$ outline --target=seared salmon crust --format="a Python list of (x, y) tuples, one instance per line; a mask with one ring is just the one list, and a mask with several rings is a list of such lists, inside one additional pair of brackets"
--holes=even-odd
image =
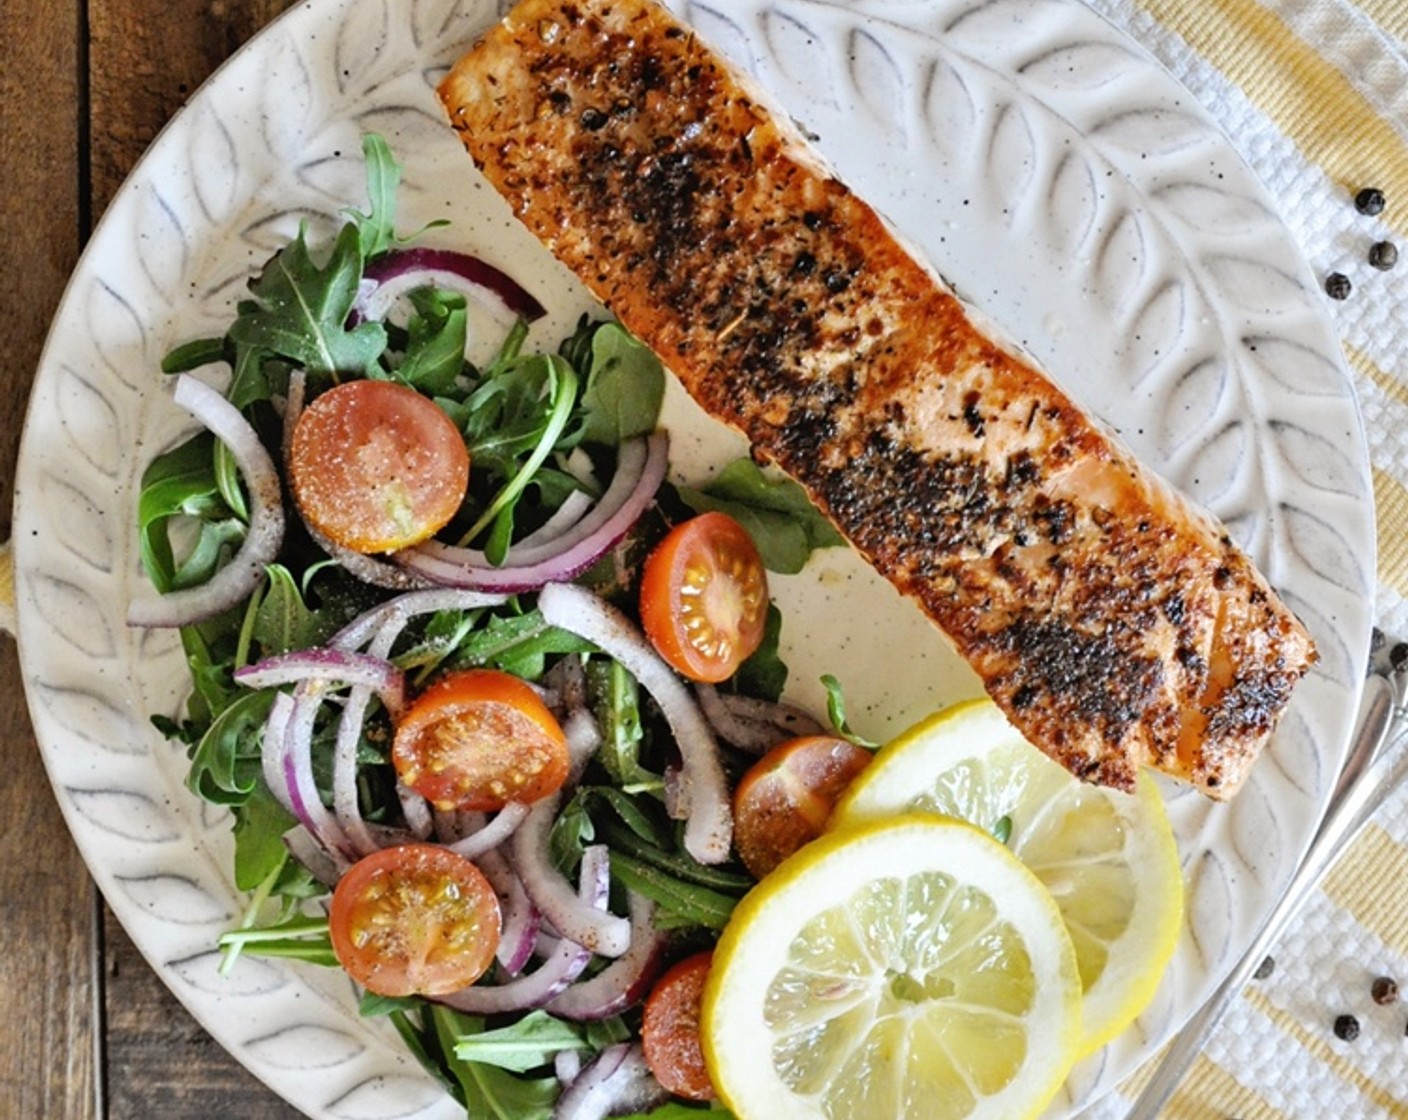
[(762, 103), (759, 91), (653, 0), (524, 0), (454, 67), (439, 89), (452, 123), (478, 166), (532, 231), (639, 337), (655, 350), (703, 408), (746, 433), (755, 455), (794, 476), (858, 550), (941, 627), (1024, 736), (1081, 778), (1129, 790), (1146, 763), (1224, 799), (1238, 787), (1315, 655), (1309, 635), (1216, 521), (1172, 491), (1029, 360), (999, 338), (897, 239), (881, 218), (823, 166), (788, 120)]

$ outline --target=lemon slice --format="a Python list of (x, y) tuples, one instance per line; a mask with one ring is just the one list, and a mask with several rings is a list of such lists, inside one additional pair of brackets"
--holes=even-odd
[(1141, 777), (1136, 794), (1127, 794), (1080, 782), (1024, 740), (990, 700), (961, 703), (919, 723), (885, 746), (844, 795), (833, 816), (832, 827), (846, 827), (913, 809), (957, 816), (989, 830), (1010, 819), (1010, 847), (1052, 893), (1074, 944), (1085, 993), (1082, 1056), (1098, 1049), (1131, 1023), (1151, 1000), (1177, 942), (1182, 919), (1183, 883), (1174, 837), (1157, 788), (1149, 777)]
[(703, 999), (700, 1031), (711, 1078), (722, 1100), (742, 1120), (855, 1120), (986, 1120), (1018, 1120), (1038, 1114), (1064, 1081), (1080, 1040), (1080, 986), (1072, 947), (1049, 895), (1028, 870), (994, 838), (963, 822), (926, 814), (911, 814), (823, 836), (786, 861), (743, 898), (719, 941)]

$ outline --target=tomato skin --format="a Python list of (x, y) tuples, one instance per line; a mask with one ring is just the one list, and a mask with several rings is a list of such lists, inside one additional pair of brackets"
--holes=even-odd
[(838, 799), (873, 756), (869, 752), (844, 739), (823, 735), (795, 738), (773, 748), (744, 774), (734, 792), (734, 844), (741, 860), (754, 876), (761, 879), (791, 854), (822, 833)]
[(705, 1101), (714, 1099), (716, 1095), (705, 1064), (700, 1035), (701, 1000), (712, 961), (712, 951), (703, 951), (676, 963), (655, 984), (645, 1004), (642, 1028), (642, 1044), (647, 1065), (661, 1085), (670, 1093), (690, 1100)]
[(410, 387), (394, 382), (367, 379), (345, 382), (317, 396), (297, 419), (289, 449), (288, 472), (294, 499), (303, 517), (316, 532), (341, 547), (365, 554), (396, 551), (428, 539), (453, 518), (465, 498), (469, 477), (469, 455), (457, 426), (435, 403)]
[(655, 650), (678, 672), (695, 681), (716, 683), (727, 679), (762, 644), (769, 600), (766, 572), (750, 535), (736, 520), (720, 512), (707, 512), (675, 526), (649, 556), (644, 566), (640, 599), (642, 625)]
[(329, 916), (330, 932), (335, 954), (350, 976), (368, 990), (385, 996), (443, 995), (462, 989), (477, 980), (492, 963), (500, 939), (501, 915), (498, 900), (488, 881), (473, 863), (449, 850), (432, 844), (410, 844), (376, 851), (355, 863), (335, 886)]
[(519, 678), (497, 670), (475, 669), (448, 673), (419, 696), (399, 721), (393, 742), (392, 761), (402, 781), (440, 809), (499, 810), (512, 801), (533, 802), (556, 791), (566, 779), (570, 763), (564, 731), (533, 689)]

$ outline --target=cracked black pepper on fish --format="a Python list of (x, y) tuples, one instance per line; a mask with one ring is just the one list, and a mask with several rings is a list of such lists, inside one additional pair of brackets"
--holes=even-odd
[(757, 89), (654, 0), (523, 0), (456, 65), (439, 89), (452, 123), (477, 165), (527, 225), (636, 335), (652, 346), (701, 406), (748, 435), (755, 455), (790, 473), (870, 563), (923, 608), (979, 673), (989, 692), (1027, 738), (1082, 779), (1129, 789), (1143, 764), (1183, 778), (1217, 799), (1237, 789), (1315, 655), (1309, 636), (1219, 524), (1164, 484), (1032, 362), (983, 327), (928, 266), (914, 257), (873, 210), (827, 170), (786, 117), (769, 109)]

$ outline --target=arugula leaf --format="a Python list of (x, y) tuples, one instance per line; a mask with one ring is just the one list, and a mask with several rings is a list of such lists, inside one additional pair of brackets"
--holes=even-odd
[(587, 1051), (593, 1048), (578, 1028), (541, 1010), (537, 1010), (504, 1027), (461, 1036), (454, 1047), (454, 1056), (462, 1061), (482, 1063), (521, 1073), (544, 1065), (552, 1061), (556, 1054), (563, 1051)]
[(580, 637), (547, 623), (536, 608), (516, 616), (491, 615), (483, 628), (466, 633), (455, 650), (445, 658), (452, 667), (486, 667), (497, 668), (528, 680), (536, 681), (544, 674), (548, 655), (590, 651), (592, 647)]
[(646, 1113), (635, 1113), (618, 1118), (618, 1120), (734, 1120), (733, 1114), (721, 1106), (704, 1104), (686, 1104), (677, 1100), (673, 1100)]
[(215, 804), (243, 805), (249, 798), (261, 776), (260, 744), (263, 729), (275, 695), (270, 689), (243, 693), (218, 714), (193, 750), (187, 784), (194, 793)]
[(227, 360), (228, 354), (224, 338), (205, 338), (195, 340), (176, 346), (163, 359), (161, 365), (162, 372), (170, 374), (192, 371), (205, 365)]
[[(208, 581), (225, 549), (236, 547), (245, 532), (245, 526), (224, 501), (215, 466), (216, 442), (212, 434), (203, 432), (153, 460), (144, 471), (139, 491), (137, 520), (143, 567), (156, 590), (163, 593)], [(178, 560), (171, 544), (171, 529), (178, 519), (190, 518), (196, 535), (183, 557)]]
[(627, 791), (658, 790), (663, 788), (663, 777), (640, 764), (640, 751), (645, 737), (641, 719), (639, 685), (627, 670), (613, 659), (590, 659), (585, 665), (589, 703), (601, 729), (604, 740), (595, 756), (615, 782)]
[(585, 847), (595, 839), (595, 825), (588, 811), (585, 790), (578, 789), (559, 812), (552, 826), (549, 836), (549, 853), (552, 864), (565, 876), (570, 876), (581, 861)]
[(361, 258), (369, 259), (393, 247), (396, 241), (393, 225), (396, 192), (401, 180), (402, 167), (383, 138), (369, 132), (362, 137), (362, 149), (366, 174), (370, 210), (366, 213), (349, 209), (344, 212), (357, 232)]
[(849, 726), (847, 719), (844, 698), (839, 680), (834, 675), (826, 674), (819, 678), (827, 693), (827, 703), (828, 717), (836, 734), (857, 746), (871, 750), (878, 749), (879, 744), (856, 733)]
[(702, 490), (676, 487), (681, 500), (696, 512), (721, 511), (730, 515), (749, 531), (767, 568), (781, 574), (795, 574), (801, 571), (813, 550), (844, 545), (844, 539), (813, 505), (801, 486), (785, 476), (768, 474), (750, 459), (742, 458), (730, 463)]
[(780, 641), (782, 614), (775, 604), (770, 602), (767, 611), (763, 636), (759, 647), (741, 664), (734, 677), (734, 686), (739, 693), (776, 702), (782, 695), (789, 673), (788, 667), (780, 657)]
[(386, 329), (378, 322), (362, 322), (349, 330), (346, 325), (362, 275), (362, 256), (359, 229), (353, 223), (343, 227), (326, 262), (321, 267), (312, 259), (302, 228), (295, 239), (276, 254), (249, 287), (254, 298), (230, 326), (229, 337), (237, 346), (257, 350), (265, 354), (297, 362), (311, 373), (331, 375), (371, 375), (387, 343)]
[(687, 882), (644, 860), (628, 855), (618, 847), (611, 851), (610, 876), (622, 885), (656, 902), (661, 912), (657, 912), (656, 923), (660, 928), (699, 926), (719, 931), (723, 929), (739, 900), (735, 897), (704, 886)]
[(413, 310), (407, 325), (407, 339), (402, 359), (395, 371), (407, 384), (432, 395), (449, 393), (465, 367), (464, 353), (468, 330), (467, 300), (462, 294), (430, 288), (413, 290), (409, 295)]
[[(484, 453), (497, 460), (497, 470), (507, 480), (471, 527), (462, 536), (465, 544), (493, 525), (493, 531), (485, 550), (492, 563), (502, 562), (511, 539), (514, 507), (550, 454), (559, 446), (573, 413), (578, 385), (577, 375), (569, 363), (557, 356), (550, 357), (523, 360), (506, 375), (487, 382), (472, 398), (496, 412), (511, 402), (520, 413), (529, 404), (535, 411), (529, 424), (507, 434), (496, 432), (468, 442), (471, 462)], [(534, 378), (518, 378), (518, 371), (541, 370)], [(530, 396), (523, 390), (537, 382)]]
[(234, 872), (237, 889), (247, 891), (254, 890), (288, 860), (288, 850), (283, 841), (283, 835), (298, 822), (273, 796), (262, 782), (258, 782), (250, 792), (248, 798), (237, 810), (234, 831)]
[(479, 1120), (549, 1120), (560, 1091), (560, 1084), (555, 1077), (532, 1079), (521, 1078), (505, 1069), (479, 1062), (460, 1060), (454, 1053), (462, 1037), (482, 1032), (485, 1026), (482, 1018), (461, 1015), (440, 1005), (433, 1005), (430, 1010), (436, 1041), (448, 1070), (455, 1079), (468, 1114)]
[(590, 365), (583, 373), (585, 385), (582, 403), (584, 414), (580, 438), (585, 440), (614, 446), (631, 437), (652, 432), (656, 426), (665, 388), (665, 373), (658, 357), (617, 323), (607, 322), (597, 326), (590, 335)]
[(252, 636), (266, 656), (304, 649), (320, 644), (337, 626), (328, 622), (316, 611), (308, 607), (298, 583), (290, 570), (282, 564), (270, 564), (266, 569), (268, 588), (255, 613)]

